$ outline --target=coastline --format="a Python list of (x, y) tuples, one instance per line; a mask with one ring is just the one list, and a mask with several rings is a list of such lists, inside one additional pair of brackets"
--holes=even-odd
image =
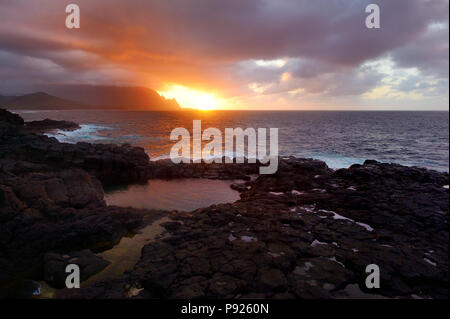
[[(44, 256), (49, 253), (68, 254), (84, 249), (98, 252), (114, 246), (123, 236), (135, 232), (162, 217), (168, 217), (173, 221), (162, 224), (167, 235), (144, 246), (139, 260), (131, 271), (118, 277), (106, 279), (75, 291), (61, 290), (55, 297), (88, 298), (192, 298), (201, 297), (224, 298), (314, 298), (353, 297), (345, 294), (348, 286), (356, 285), (365, 293), (375, 293), (364, 289), (365, 267), (373, 263), (380, 265), (382, 277), (388, 279), (376, 293), (388, 297), (415, 298), (448, 298), (448, 187), (448, 174), (420, 168), (368, 161), (344, 169), (330, 170), (323, 161), (290, 157), (281, 158), (278, 174), (250, 179), (258, 170), (259, 164), (174, 164), (169, 160), (150, 161), (142, 148), (123, 145), (77, 143), (65, 144), (47, 136), (28, 132), (19, 116), (3, 111), (0, 115), (0, 194), (2, 209), (0, 217), (0, 287), (5, 288), (16, 276), (35, 281), (45, 275)], [(147, 181), (154, 178), (180, 178), (243, 179), (245, 183), (232, 185), (240, 194), (241, 199), (231, 204), (219, 204), (189, 212), (174, 212), (106, 206), (103, 197), (103, 186), (111, 184), (130, 184)], [(19, 275), (31, 268), (42, 268), (27, 276)]]
[[(297, 111), (288, 116), (285, 112), (271, 112), (269, 119), (265, 113), (247, 111), (227, 113), (223, 112), (182, 114), (175, 115), (168, 112), (140, 112), (128, 111), (123, 114), (112, 111), (104, 112), (62, 111), (58, 112), (38, 114), (19, 113), (26, 121), (41, 120), (47, 117), (63, 120), (71, 120), (81, 124), (82, 129), (70, 132), (61, 131), (62, 134), (46, 134), (57, 138), (61, 142), (74, 144), (81, 141), (89, 143), (107, 143), (122, 144), (126, 143), (144, 148), (151, 160), (168, 158), (173, 145), (168, 138), (171, 132), (168, 128), (173, 126), (192, 127), (192, 119), (200, 119), (208, 125), (223, 130), (227, 127), (240, 126), (250, 127), (275, 125), (283, 128), (279, 138), (280, 147), (279, 156), (295, 156), (301, 158), (312, 158), (322, 160), (332, 169), (347, 168), (353, 164), (362, 164), (367, 159), (374, 159), (384, 163), (396, 163), (406, 166), (417, 166), (449, 173), (448, 160), (448, 137), (440, 132), (448, 131), (448, 117), (443, 114), (437, 115), (432, 112), (407, 112), (404, 116), (395, 112), (379, 112), (371, 115), (366, 112), (313, 112)], [(371, 121), (381, 121), (385, 126), (370, 125)], [(429, 126), (433, 128), (429, 130), (423, 130)], [(126, 118), (126, 120), (117, 122), (121, 118)], [(223, 154), (231, 157), (235, 154)], [(362, 124), (352, 126), (356, 122)], [(221, 118), (228, 119), (225, 123)]]

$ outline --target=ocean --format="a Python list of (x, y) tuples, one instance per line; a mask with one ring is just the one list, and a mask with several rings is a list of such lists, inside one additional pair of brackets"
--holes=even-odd
[(75, 143), (81, 141), (95, 143), (126, 143), (143, 147), (152, 160), (167, 158), (175, 141), (169, 141), (170, 132), (175, 128), (182, 127), (192, 131), (193, 120), (202, 120), (202, 130), (214, 126), (224, 132), (224, 128), (279, 128), (279, 154), (283, 156), (294, 156), (324, 160), (332, 168), (344, 168), (356, 163), (362, 164), (365, 159), (373, 159), (383, 162), (391, 162), (411, 166), (418, 166), (443, 171), (449, 171), (449, 112), (387, 111), (195, 111), (171, 112), (122, 111), (114, 110), (52, 110), (50, 111), (17, 111), (26, 121), (37, 120), (48, 118), (73, 121), (81, 124), (81, 129), (71, 132), (57, 132), (47, 135), (56, 137), (60, 142)]

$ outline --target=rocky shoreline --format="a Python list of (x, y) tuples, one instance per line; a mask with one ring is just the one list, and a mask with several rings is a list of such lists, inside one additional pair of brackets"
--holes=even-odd
[[(58, 276), (66, 259), (83, 258), (85, 268), (95, 273), (107, 265), (92, 254), (114, 246), (124, 236), (137, 231), (164, 216), (172, 220), (161, 225), (167, 230), (161, 237), (143, 247), (141, 256), (133, 269), (115, 278), (108, 278), (78, 289), (58, 291), (56, 297), (63, 298), (346, 298), (364, 297), (448, 298), (448, 263), (449, 231), (448, 226), (449, 174), (420, 168), (366, 161), (363, 165), (354, 165), (347, 169), (331, 170), (321, 161), (288, 157), (280, 158), (279, 171), (274, 175), (262, 175), (255, 179), (250, 177), (258, 172), (259, 164), (173, 164), (170, 160), (151, 162), (143, 149), (138, 147), (81, 143), (73, 144), (60, 143), (56, 139), (31, 132), (20, 117), (4, 110), (0, 111), (0, 296), (22, 296), (32, 280), (46, 280), (56, 286), (62, 286)], [(240, 192), (241, 199), (234, 203), (215, 205), (190, 212), (169, 212), (107, 206), (103, 199), (103, 187), (107, 185), (141, 183), (153, 178), (186, 178), (241, 179), (245, 182), (231, 186)], [(381, 289), (365, 289), (365, 267), (370, 264), (378, 264), (381, 272)], [(52, 129), (59, 128), (57, 124), (48, 122)], [(47, 130), (43, 122), (38, 132)]]

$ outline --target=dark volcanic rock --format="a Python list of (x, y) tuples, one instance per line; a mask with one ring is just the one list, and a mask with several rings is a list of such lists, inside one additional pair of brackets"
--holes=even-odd
[[(449, 178), (447, 173), (368, 160), (364, 164), (334, 171), (321, 161), (291, 157), (280, 158), (278, 173), (271, 175), (250, 176), (258, 173), (259, 164), (174, 164), (169, 160), (150, 163), (143, 149), (129, 146), (78, 144), (65, 144), (44, 136), (28, 133), (17, 123), (8, 119), (0, 122), (0, 286), (35, 265), (41, 265), (45, 253), (54, 252), (59, 254), (88, 248), (94, 251), (108, 247), (117, 242), (122, 236), (143, 225), (143, 219), (152, 213), (135, 209), (104, 206), (101, 181), (127, 183), (154, 178), (189, 178), (244, 179), (232, 187), (241, 193), (236, 203), (215, 205), (190, 212), (171, 213), (173, 221), (163, 224), (166, 234), (144, 246), (139, 260), (133, 270), (117, 278), (103, 280), (75, 292), (64, 290), (57, 296), (77, 298), (310, 298), (356, 297), (448, 298), (449, 273), (448, 268), (449, 232), (448, 228)], [(366, 268), (370, 264), (378, 264), (381, 274), (381, 289), (365, 289)]]
[(31, 131), (36, 132), (45, 132), (55, 130), (71, 131), (76, 130), (81, 128), (80, 125), (74, 122), (68, 121), (64, 121), (52, 120), (47, 118), (47, 119), (36, 121), (26, 122), (25, 124), (25, 128)]
[(225, 164), (224, 160), (220, 163), (185, 163), (175, 164), (169, 159), (165, 160), (153, 161), (149, 163), (149, 178), (161, 178), (165, 179), (178, 178), (198, 178), (221, 179), (225, 180), (236, 179), (249, 180), (250, 176), (248, 175), (258, 174), (260, 165), (259, 162), (255, 164), (243, 163), (231, 163)]
[[(129, 182), (138, 179), (139, 165), (145, 166), (148, 161), (147, 155), (140, 149), (135, 149), (130, 146), (117, 146), (81, 144), (77, 145), (59, 143), (54, 139), (28, 132), (22, 127), (22, 123), (14, 114), (3, 111), (0, 120), (0, 295), (13, 293), (7, 288), (15, 285), (18, 279), (26, 277), (39, 278), (44, 254), (48, 252), (63, 253), (88, 248), (94, 250), (102, 250), (113, 246), (123, 236), (142, 226), (144, 217), (152, 212), (129, 208), (107, 207), (103, 200), (103, 188), (98, 178), (113, 179), (119, 182)], [(113, 165), (120, 162), (124, 165)]]
[(12, 125), (16, 125), (21, 126), (24, 124), (24, 120), (18, 115), (10, 112), (4, 109), (0, 109), (0, 122), (7, 123)]
[[(0, 167), (15, 174), (22, 174), (24, 166), (31, 171), (34, 167), (37, 171), (48, 170), (82, 168), (106, 184), (127, 184), (139, 181), (145, 181), (150, 175), (149, 158), (143, 149), (125, 144), (120, 146), (114, 145), (80, 143), (74, 144), (60, 143), (54, 138), (50, 138), (44, 135), (32, 134), (26, 129), (19, 125), (12, 125), (10, 120), (6, 121), (0, 121)], [(16, 116), (10, 112), (7, 118)]]
[(66, 254), (46, 253), (44, 257), (44, 280), (53, 287), (60, 288), (64, 288), (66, 277), (69, 275), (65, 272), (67, 265), (72, 264), (79, 266), (80, 270), (80, 280), (83, 281), (102, 270), (110, 264), (109, 262), (91, 252), (92, 251), (86, 249), (79, 252), (75, 252)]
[(48, 251), (63, 252), (87, 248), (98, 251), (110, 248), (119, 241), (121, 237), (131, 232), (142, 225), (143, 218), (147, 212), (130, 208), (106, 207), (99, 203), (97, 207), (91, 204), (81, 208), (55, 206), (51, 202), (48, 207), (43, 202), (41, 207), (29, 207), (20, 197), (15, 199), (21, 205), (20, 210), (13, 209), (10, 205), (2, 207), (0, 218), (0, 287), (13, 279), (15, 274), (24, 273), (41, 264), (43, 255)]
[[(241, 200), (231, 204), (216, 205), (187, 213), (176, 213), (171, 216), (177, 223), (172, 222), (165, 225), (171, 236), (144, 246), (141, 259), (120, 288), (130, 285), (141, 287), (140, 296), (171, 298), (246, 298), (254, 296), (261, 298), (331, 298), (335, 297), (360, 298), (401, 297), (448, 298), (448, 190), (442, 186), (448, 185), (448, 174), (417, 168), (369, 161), (364, 164), (343, 170), (331, 171), (322, 162), (290, 158), (281, 162), (280, 170), (273, 176), (261, 176), (236, 188), (241, 191)], [(381, 272), (381, 289), (365, 289), (366, 268), (370, 264), (378, 264)]]
[(21, 284), (17, 292), (16, 297), (22, 299), (29, 298), (35, 295), (39, 295), (41, 292), (42, 286), (39, 282), (31, 280), (24, 280)]

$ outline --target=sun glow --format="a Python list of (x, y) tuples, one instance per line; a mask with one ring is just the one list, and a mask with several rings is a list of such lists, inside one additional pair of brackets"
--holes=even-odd
[(168, 90), (162, 91), (158, 91), (158, 93), (166, 98), (172, 98), (176, 99), (179, 104), (182, 108), (193, 108), (201, 110), (211, 110), (219, 108), (222, 104), (222, 100), (213, 94), (198, 90), (194, 90), (180, 85), (171, 85)]

